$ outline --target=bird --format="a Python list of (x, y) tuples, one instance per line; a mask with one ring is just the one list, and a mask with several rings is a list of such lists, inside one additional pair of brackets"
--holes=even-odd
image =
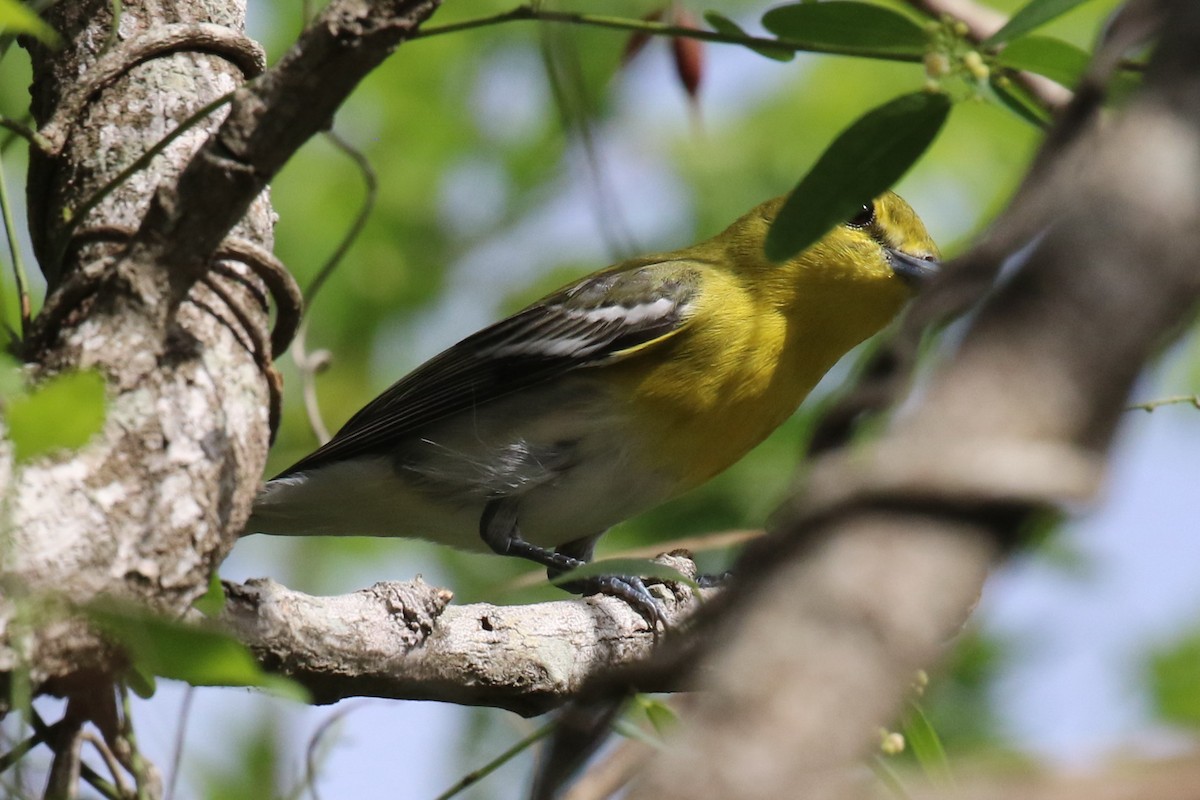
[[(266, 482), (254, 501), (246, 532), (282, 535), (352, 535), (417, 537), (463, 549), (520, 557), (544, 566), (553, 578), (591, 561), (596, 542), (610, 527), (698, 486), (730, 467), (792, 415), (823, 375), (848, 351), (889, 324), (923, 282), (938, 272), (938, 250), (914, 209), (890, 190), (871, 200), (809, 248), (776, 264), (764, 255), (765, 238), (786, 197), (778, 197), (758, 205), (712, 238), (678, 250), (631, 258), (570, 283), (508, 317), (463, 339), (403, 377), (356, 413), (328, 442)], [(638, 576), (612, 576), (575, 581), (570, 590), (623, 597), (657, 629), (662, 609)]]

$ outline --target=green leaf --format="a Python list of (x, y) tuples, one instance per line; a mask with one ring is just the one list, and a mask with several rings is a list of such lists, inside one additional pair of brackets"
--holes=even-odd
[[(706, 22), (716, 31), (725, 35), (750, 37), (741, 27), (727, 17), (715, 11), (708, 11), (703, 14)], [(793, 60), (795, 55), (794, 51), (785, 47), (776, 47), (748, 44), (744, 46), (766, 57), (777, 61), (786, 62)]]
[(6, 403), (11, 398), (25, 394), (25, 380), (20, 362), (7, 352), (0, 351), (0, 399)]
[(557, 586), (574, 581), (588, 578), (612, 576), (634, 576), (680, 583), (699, 590), (697, 582), (676, 569), (648, 559), (618, 558), (590, 562), (556, 577), (550, 582)]
[(46, 45), (53, 46), (58, 46), (60, 40), (58, 34), (29, 8), (17, 0), (0, 0), (0, 35), (9, 35), (30, 34)]
[(647, 718), (657, 734), (664, 738), (677, 728), (679, 720), (675, 710), (664, 702), (654, 697), (642, 694), (637, 694), (636, 702)]
[(280, 676), (265, 673), (246, 647), (225, 632), (209, 627), (182, 623), (137, 608), (106, 602), (89, 607), (88, 615), (97, 626), (126, 650), (138, 672), (180, 680), (196, 686), (258, 686), (279, 695), (303, 702), (309, 702), (308, 693), (296, 683)]
[(1169, 722), (1194, 728), (1200, 727), (1200, 630), (1187, 635), (1169, 646), (1161, 649), (1151, 655), (1149, 666), (1150, 686), (1155, 709), (1160, 717)]
[(1028, 94), (1023, 88), (1000, 76), (993, 75), (989, 83), (995, 99), (1015, 114), (1036, 127), (1043, 130), (1050, 125), (1050, 118), (1046, 113)]
[(786, 200), (768, 234), (765, 247), (767, 257), (781, 262), (812, 245), (836, 225), (850, 218), (861, 205), (882, 193), (899, 180), (927, 149), (945, 122), (951, 106), (950, 98), (940, 93), (917, 92), (901, 96), (868, 112), (844, 130), (824, 152)]
[(138, 664), (134, 664), (125, 674), (125, 680), (130, 690), (143, 699), (150, 699), (155, 694), (157, 687), (154, 675), (140, 669)]
[(922, 57), (929, 37), (921, 26), (905, 15), (881, 6), (849, 0), (839, 0), (834, 2), (806, 2), (783, 6), (768, 11), (761, 20), (765, 28), (779, 37), (813, 50), (835, 49), (840, 52), (860, 48), (866, 51), (892, 53)]
[(903, 729), (906, 744), (913, 754), (928, 779), (936, 785), (947, 786), (954, 785), (948, 758), (940, 738), (920, 706), (913, 701), (910, 705), (910, 712)]
[(623, 737), (658, 750), (663, 749), (665, 745), (662, 739), (627, 719), (617, 719), (612, 726), (612, 731)]
[(1032, 0), (1014, 14), (1000, 30), (980, 44), (984, 47), (992, 47), (1014, 39), (1039, 27), (1069, 11), (1087, 0)]
[(997, 63), (1006, 67), (1040, 74), (1068, 88), (1074, 87), (1087, 67), (1090, 57), (1085, 51), (1062, 40), (1040, 36), (1026, 36), (1010, 42), (996, 57)]
[(217, 618), (224, 609), (227, 601), (220, 576), (215, 572), (210, 577), (209, 586), (205, 593), (193, 603), (193, 607), (209, 618)]
[(26, 461), (41, 455), (62, 449), (74, 449), (82, 446), (102, 427), (105, 416), (105, 381), (99, 373), (92, 371), (81, 371), (59, 375), (39, 385), (28, 394), (10, 399), (5, 412), (10, 437), (14, 444), (17, 461)]

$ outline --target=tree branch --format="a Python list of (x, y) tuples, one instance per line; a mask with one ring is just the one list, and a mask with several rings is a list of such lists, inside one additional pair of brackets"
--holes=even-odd
[[(655, 643), (655, 636), (643, 620), (622, 600), (601, 596), (517, 606), (499, 606), (488, 604), (450, 605), (450, 591), (428, 585), (419, 578), (409, 582), (384, 582), (344, 596), (317, 597), (296, 592), (265, 578), (225, 587), (228, 601), (220, 620), (269, 668), (295, 679), (311, 691), (316, 703), (330, 703), (353, 696), (435, 700), (503, 708), (528, 716), (545, 713), (572, 698), (590, 675), (601, 669), (644, 661)], [(672, 626), (679, 629), (700, 602), (687, 591), (676, 596), (659, 585), (660, 597)], [(671, 566), (694, 572), (694, 564), (669, 556)], [(661, 685), (642, 687), (648, 691), (674, 688)], [(715, 590), (703, 590), (702, 596), (711, 596)]]

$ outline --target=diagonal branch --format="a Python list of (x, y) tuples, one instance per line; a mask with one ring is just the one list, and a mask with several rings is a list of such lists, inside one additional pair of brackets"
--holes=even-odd
[(169, 265), (172, 305), (180, 303), (207, 268), (212, 253), (282, 166), (312, 136), (330, 126), (334, 114), (358, 83), (399, 45), (415, 33), (419, 24), (435, 10), (441, 0), (335, 0), (314, 20), (280, 62), (237, 92), (225, 122), (192, 159), (175, 185), (160, 187), (130, 248), (130, 257), (148, 264)]
[[(630, 798), (785, 797), (846, 798), (865, 794), (852, 766), (876, 747), (875, 730), (896, 714), (915, 670), (935, 662), (974, 604), (992, 561), (1019, 541), (1025, 526), (1041, 509), (1072, 507), (1069, 495), (1093, 494), (1099, 486), (1098, 464), (1109, 448), (1129, 390), (1141, 367), (1191, 318), (1200, 290), (1194, 254), (1200, 246), (1200, 80), (1200, 7), (1190, 0), (1175, 0), (1143, 92), (1114, 120), (1092, 112), (1072, 138), (1052, 138), (1038, 178), (1017, 200), (1042, 219), (1041, 234), (1023, 266), (987, 300), (953, 358), (938, 371), (919, 407), (873, 449), (828, 457), (815, 465), (808, 492), (792, 506), (749, 564), (758, 582), (744, 585), (725, 615), (704, 629), (708, 641), (721, 641), (726, 649), (709, 655), (693, 715), (675, 747), (654, 762)], [(1003, 257), (985, 245), (963, 258), (962, 270), (979, 266), (972, 261)]]

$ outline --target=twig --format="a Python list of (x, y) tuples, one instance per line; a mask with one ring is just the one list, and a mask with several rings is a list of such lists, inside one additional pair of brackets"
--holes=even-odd
[[(81, 776), (91, 786), (108, 800), (129, 800), (117, 792), (117, 788), (110, 784), (92, 768), (87, 763), (81, 763)], [(30, 709), (30, 722), (36, 733), (42, 736), (44, 740), (49, 741), (53, 731), (59, 729), (63, 724), (64, 720), (60, 720), (52, 725), (47, 725), (35, 710)]]
[[(1001, 28), (1008, 19), (1004, 14), (970, 0), (904, 0), (911, 6), (934, 17), (948, 16), (965, 24), (968, 30), (967, 37), (976, 44), (982, 42)], [(1017, 79), (1028, 92), (1048, 111), (1055, 112), (1063, 108), (1071, 99), (1072, 91), (1045, 77), (1022, 71), (1017, 73)]]
[(113, 779), (114, 784), (119, 794), (124, 797), (132, 795), (132, 789), (128, 786), (122, 765), (106, 742), (99, 736), (90, 731), (84, 731), (82, 739), (93, 745), (104, 761)]
[(123, 746), (113, 749), (125, 767), (135, 777), (136, 795), (137, 800), (155, 800), (162, 796), (160, 779), (153, 765), (143, 757), (138, 747), (132, 721), (129, 690), (123, 684), (119, 688), (121, 699), (120, 726), (118, 743)]
[(646, 742), (635, 739), (625, 739), (604, 758), (588, 768), (586, 772), (571, 785), (563, 796), (563, 800), (606, 800), (614, 795), (632, 779), (644, 765), (657, 751)]
[(188, 724), (195, 692), (195, 687), (188, 685), (185, 690), (172, 754), (170, 777), (167, 784), (163, 800), (172, 800), (179, 775)]
[(4, 772), (15, 764), (37, 745), (44, 743), (47, 739), (56, 735), (60, 722), (51, 726), (34, 731), (33, 735), (14, 746), (12, 750), (0, 756), (0, 773)]
[(24, 139), (34, 148), (46, 154), (50, 151), (50, 144), (41, 134), (31, 128), (26, 124), (0, 115), (0, 127), (8, 130), (16, 136), (6, 137), (5, 141), (0, 145), (0, 152), (6, 149), (10, 142), (17, 137)]
[(305, 766), (305, 781), (295, 795), (299, 796), (301, 790), (306, 786), (314, 800), (321, 800), (316, 786), (317, 770), (317, 749), (327, 734), (332, 730), (334, 725), (342, 720), (351, 713), (367, 705), (367, 701), (359, 701), (344, 705), (331, 714), (319, 724), (311, 736), (306, 749)]
[(293, 341), (290, 352), (301, 377), (304, 405), (310, 426), (321, 445), (332, 437), (321, 415), (316, 389), (316, 376), (329, 366), (329, 356), (325, 350), (310, 354), (307, 349), (308, 313), (317, 294), (342, 261), (349, 249), (359, 236), (377, 201), (378, 180), (375, 171), (363, 153), (334, 131), (326, 131), (325, 137), (354, 162), (364, 182), (365, 195), (361, 206), (345, 235), (305, 289), (303, 306), (306, 313)]
[(81, 761), (84, 719), (74, 713), (69, 702), (65, 716), (61, 720), (63, 724), (53, 739), (48, 741), (55, 754), (49, 773), (44, 796), (48, 800), (55, 800), (77, 796), (77, 786), (81, 773), (82, 759)]
[(552, 721), (543, 725), (508, 749), (496, 758), (482, 767), (465, 775), (449, 789), (437, 796), (434, 800), (448, 800), (481, 780), (534, 744), (549, 734), (554, 728), (556, 723)]
[(868, 47), (844, 45), (827, 45), (781, 38), (759, 37), (718, 32), (662, 23), (657, 21), (551, 10), (522, 5), (511, 10), (487, 17), (425, 28), (412, 38), (425, 38), (518, 21), (542, 21), (589, 26), (640, 33), (651, 36), (690, 38), (710, 42), (746, 46), (860, 57), (891, 61), (919, 62), (923, 56)]
[(352, 160), (363, 180), (365, 192), (362, 204), (350, 226), (340, 242), (305, 289), (303, 297), (305, 308), (310, 308), (317, 294), (341, 262), (349, 249), (358, 238), (377, 202), (378, 182), (376, 172), (364, 154), (357, 148), (335, 131), (325, 131), (325, 136), (335, 147)]
[(1142, 410), (1150, 413), (1161, 407), (1182, 404), (1189, 404), (1200, 410), (1200, 395), (1177, 395), (1158, 399), (1131, 404), (1126, 407), (1126, 411)]

